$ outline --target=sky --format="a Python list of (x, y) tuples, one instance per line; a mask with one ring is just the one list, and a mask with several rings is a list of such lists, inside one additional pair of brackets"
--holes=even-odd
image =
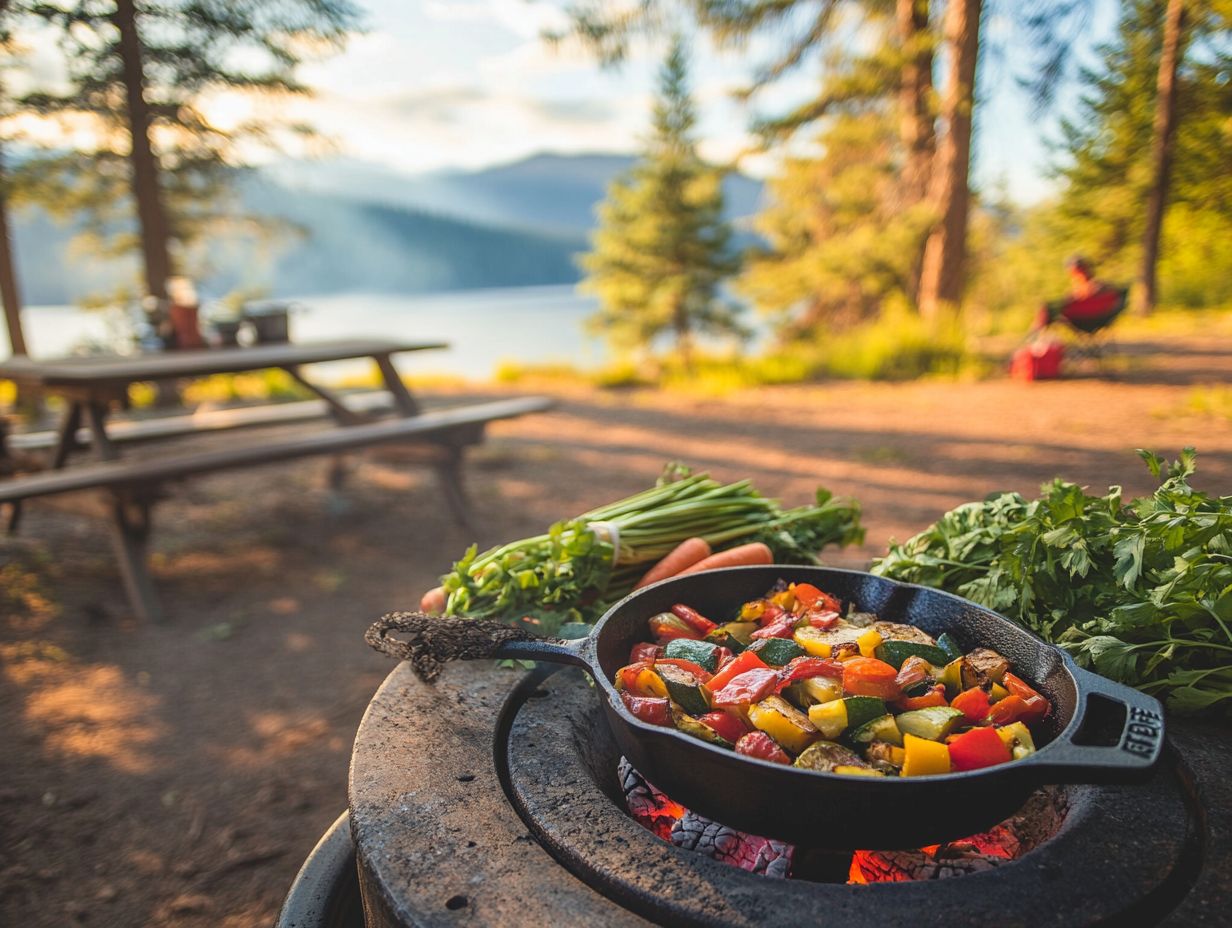
[[(340, 155), (408, 172), (479, 168), (547, 150), (561, 152), (634, 151), (646, 129), (662, 45), (638, 44), (626, 66), (604, 70), (580, 46), (548, 47), (541, 34), (568, 25), (561, 3), (548, 0), (366, 0), (364, 33), (352, 37), (343, 53), (303, 67), (302, 76), (316, 91), (315, 99), (297, 104), (297, 113), (330, 134)], [(1015, 79), (1030, 65), (1016, 49), (1013, 23), (991, 3), (984, 36), (993, 52), (983, 60), (980, 83), (983, 103), (977, 118), (974, 180), (980, 188), (1001, 187), (1018, 202), (1033, 203), (1050, 193), (1044, 137), (1055, 130), (1055, 115), (1038, 119)], [(725, 161), (749, 149), (751, 140), (746, 131), (753, 110), (731, 97), (772, 46), (764, 43), (739, 51), (718, 52), (703, 38), (694, 42), (692, 82), (701, 118), (699, 129), (706, 156)], [(802, 68), (756, 102), (763, 112), (775, 112), (806, 96), (816, 86), (819, 70)], [(1100, 0), (1079, 44), (1086, 49), (1111, 34), (1115, 23), (1116, 0)], [(774, 169), (771, 161), (753, 156), (740, 162), (744, 170), (761, 177)]]
[[(312, 98), (279, 105), (280, 115), (316, 125), (330, 141), (332, 155), (410, 174), (486, 167), (538, 153), (635, 152), (648, 127), (656, 73), (665, 50), (663, 42), (635, 44), (630, 60), (619, 69), (604, 69), (575, 42), (551, 48), (542, 38), (543, 31), (566, 29), (565, 0), (357, 0), (364, 11), (364, 30), (350, 37), (343, 52), (303, 65), (299, 77), (315, 91)], [(1055, 134), (1057, 113), (1037, 118), (1015, 79), (1028, 68), (1007, 10), (1022, 0), (988, 0), (984, 26), (984, 48), (979, 85), (973, 181), (981, 189), (1000, 188), (1021, 204), (1036, 202), (1051, 192), (1045, 139)], [(704, 155), (726, 163), (751, 148), (747, 127), (753, 114), (778, 114), (811, 94), (821, 76), (819, 61), (795, 71), (747, 106), (731, 97), (778, 44), (769, 36), (742, 50), (718, 51), (704, 37), (694, 40), (692, 79)], [(258, 115), (251, 102), (237, 94), (221, 94), (207, 101), (205, 112), (224, 127)], [(1094, 0), (1095, 11), (1078, 44), (1087, 51), (1114, 30), (1118, 0)], [(35, 42), (29, 64), (32, 72), (54, 69), (55, 50), (48, 42)], [(774, 171), (774, 161), (766, 156), (742, 157), (740, 169), (760, 178)], [(1063, 108), (1073, 89), (1060, 93)]]

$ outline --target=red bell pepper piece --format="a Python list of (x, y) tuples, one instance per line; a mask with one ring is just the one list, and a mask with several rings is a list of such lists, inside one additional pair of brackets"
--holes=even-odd
[(729, 648), (720, 646), (717, 650), (716, 655), (717, 659), (716, 670), (720, 670), (729, 662), (734, 658), (733, 652)]
[(621, 696), (627, 708), (636, 718), (651, 724), (670, 727), (672, 723), (670, 708), (670, 700), (665, 698), (645, 697), (636, 697), (622, 691)]
[(952, 739), (948, 743), (951, 765), (956, 771), (973, 770), (1005, 763), (1011, 760), (1010, 751), (994, 728), (985, 727), (972, 729)]
[(738, 716), (724, 711), (713, 711), (698, 717), (699, 721), (705, 724), (726, 740), (735, 745), (749, 729)]
[(843, 662), (843, 686), (845, 691), (854, 695), (874, 696), (889, 701), (896, 701), (901, 695), (901, 690), (896, 682), (897, 670), (891, 665), (874, 658), (856, 657)]
[(840, 662), (831, 659), (807, 656), (802, 656), (793, 659), (779, 670), (780, 683), (776, 690), (781, 691), (789, 685), (798, 681), (819, 676), (825, 676), (835, 678), (843, 678), (843, 666)]
[(1041, 696), (1026, 698), (1012, 694), (991, 705), (985, 721), (995, 726), (1002, 726), (1017, 721), (1022, 721), (1027, 724), (1032, 724), (1041, 720), (1046, 716), (1049, 706), (1047, 700)]
[(750, 634), (753, 639), (783, 638), (789, 639), (793, 636), (798, 619), (793, 614), (784, 612), (772, 622), (764, 625)]
[(638, 661), (625, 666), (621, 668), (617, 671), (617, 677), (620, 682), (622, 688), (628, 689), (633, 687), (637, 676), (640, 671), (651, 667), (651, 663), (647, 661)]
[(716, 690), (712, 689), (712, 704), (717, 707), (730, 707), (746, 705), (757, 702), (775, 692), (780, 680), (778, 670), (754, 668), (736, 676), (720, 689)]
[(642, 662), (652, 662), (662, 654), (662, 647), (649, 642), (641, 642), (634, 645), (630, 653), (629, 660), (630, 664)]
[(806, 615), (808, 623), (813, 627), (822, 630), (828, 630), (835, 627), (841, 619), (840, 614), (836, 611), (828, 610), (822, 611), (810, 610)]
[(737, 741), (735, 748), (736, 753), (782, 764), (791, 764), (790, 758), (770, 737), (763, 732), (757, 731), (746, 734)]
[(840, 612), (840, 602), (834, 597), (811, 584), (805, 583), (796, 583), (793, 588), (795, 598), (809, 610), (816, 608), (822, 611), (832, 612), (836, 614)]
[(691, 640), (699, 640), (705, 636), (697, 632), (673, 615), (669, 616), (654, 616), (648, 622), (649, 629), (659, 645), (665, 645), (672, 640), (679, 638), (683, 638)]
[[(1004, 676), (1002, 683), (1011, 694), (1019, 696), (1026, 701), (1031, 708), (1030, 713), (1032, 717), (1029, 721), (1039, 721), (1047, 716), (1051, 710), (1051, 705), (1045, 697), (1019, 677), (1012, 673), (1007, 671)], [(1043, 706), (1043, 713), (1035, 717), (1039, 711), (1040, 703), (1033, 703), (1032, 700), (1040, 700)]]
[(775, 621), (785, 614), (787, 611), (777, 604), (767, 600), (762, 600), (763, 606), (762, 612), (757, 619), (760, 625), (765, 626)]
[(675, 658), (660, 658), (655, 661), (655, 664), (666, 664), (675, 666), (686, 671), (695, 677), (699, 683), (705, 683), (711, 679), (711, 674), (703, 667), (694, 662), (683, 659)]
[(703, 636), (716, 629), (718, 624), (706, 618), (689, 606), (682, 604), (676, 604), (671, 607), (671, 612)]
[(730, 661), (723, 667), (708, 681), (707, 685), (712, 693), (720, 689), (736, 676), (746, 671), (757, 668), (765, 669), (769, 666), (753, 651), (744, 651)]
[(988, 695), (984, 690), (978, 687), (972, 687), (956, 695), (950, 704), (952, 708), (959, 709), (970, 722), (977, 723), (985, 719), (988, 715), (991, 705)]
[(895, 703), (895, 707), (903, 711), (908, 711), (932, 707), (946, 706), (948, 704), (945, 695), (945, 685), (937, 684), (924, 694), (915, 697), (903, 696)]

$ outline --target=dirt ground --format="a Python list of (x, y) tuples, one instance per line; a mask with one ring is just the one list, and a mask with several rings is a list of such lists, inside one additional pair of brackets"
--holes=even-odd
[(834, 563), (861, 566), (892, 536), (907, 537), (953, 505), (1005, 488), (1029, 492), (1057, 474), (1101, 490), (1112, 482), (1138, 494), (1152, 485), (1132, 449), (1143, 445), (1171, 455), (1188, 443), (1199, 447), (1199, 486), (1232, 493), (1232, 421), (1187, 412), (1191, 390), (1230, 381), (1232, 345), (1176, 341), (1163, 345), (1129, 343), (1120, 374), (1030, 385), (1011, 382), (822, 385), (765, 389), (718, 397), (569, 391), (553, 413), (497, 426), (469, 463), (469, 485), (482, 526), (477, 540), (451, 522), (430, 473), (375, 459), (358, 461), (342, 496), (327, 490), (325, 460), (213, 477), (175, 488), (156, 513), (155, 574), (171, 618), (161, 627), (137, 624), (122, 597), (104, 524), (87, 497), (31, 504), (19, 537), (0, 541), (0, 921), (17, 926), (261, 926), (271, 924), (294, 873), (319, 836), (344, 807), (351, 740), (367, 701), (390, 667), (362, 643), (362, 631), (379, 613), (410, 606), (472, 539), (484, 546), (535, 532), (553, 520), (646, 487), (667, 459), (680, 459), (725, 480), (749, 476), (762, 491), (798, 505), (821, 484), (864, 503), (869, 543), (829, 558)]

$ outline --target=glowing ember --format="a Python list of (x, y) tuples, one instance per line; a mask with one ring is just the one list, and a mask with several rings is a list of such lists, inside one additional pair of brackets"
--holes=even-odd
[[(1017, 814), (986, 832), (950, 842), (904, 851), (880, 851), (858, 850), (853, 852), (847, 882), (860, 884), (941, 879), (988, 870), (1015, 860), (1056, 833), (1069, 809), (1064, 792), (1052, 787), (1037, 791)], [(790, 877), (795, 848), (785, 843), (741, 832), (689, 811), (650, 784), (622, 756), (619, 771), (629, 811), (642, 824), (664, 840), (750, 872), (775, 877)]]

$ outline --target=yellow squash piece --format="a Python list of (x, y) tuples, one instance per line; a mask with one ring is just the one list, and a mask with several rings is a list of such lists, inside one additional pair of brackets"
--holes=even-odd
[(945, 774), (951, 770), (948, 745), (907, 734), (904, 737), (904, 750), (905, 754), (902, 772), (903, 777)]
[(780, 696), (775, 695), (749, 706), (748, 712), (750, 721), (755, 727), (764, 732), (783, 747), (797, 755), (818, 737), (818, 730), (805, 715)]
[(826, 740), (832, 740), (838, 737), (848, 726), (848, 715), (846, 705), (843, 699), (837, 698), (832, 701), (812, 706), (808, 709), (808, 717), (810, 721)]
[(630, 689), (631, 695), (642, 697), (668, 698), (668, 689), (663, 679), (652, 670), (647, 668), (640, 671), (637, 675), (633, 685)]
[(833, 650), (823, 631), (808, 625), (795, 630), (793, 637), (794, 641), (810, 656), (826, 658), (830, 657)]
[(876, 629), (870, 629), (859, 636), (856, 640), (859, 650), (861, 656), (869, 658), (875, 657), (876, 648), (883, 643), (883, 637)]
[(988, 693), (990, 703), (995, 703), (1005, 698), (1009, 695), (1009, 691), (998, 683), (993, 682)]
[(833, 768), (832, 772), (838, 774), (860, 776), (880, 777), (885, 775), (883, 772), (870, 767), (863, 767), (851, 765), (838, 765)]
[(1020, 721), (1017, 721), (997, 729), (997, 733), (1011, 753), (1013, 759), (1019, 760), (1037, 751), (1032, 736), (1025, 724)]
[(757, 621), (763, 614), (765, 607), (765, 602), (759, 599), (754, 601), (746, 602), (741, 609), (740, 619), (743, 621)]
[(813, 703), (824, 703), (841, 698), (843, 693), (841, 680), (835, 678), (819, 676), (805, 679), (798, 684)]

